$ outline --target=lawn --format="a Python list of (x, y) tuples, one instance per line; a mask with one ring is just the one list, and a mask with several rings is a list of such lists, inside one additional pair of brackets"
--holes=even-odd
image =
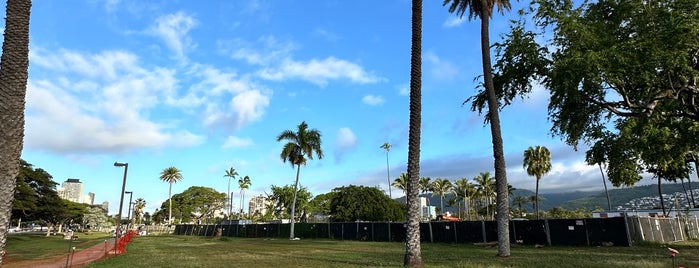
[(90, 234), (76, 233), (77, 240), (72, 241), (64, 239), (62, 235), (52, 235), (47, 237), (44, 233), (22, 233), (9, 235), (6, 244), (6, 257), (11, 260), (20, 260), (41, 259), (57, 257), (67, 254), (69, 246), (74, 247), (79, 251), (90, 247), (99, 243), (104, 243), (104, 241), (111, 238), (109, 233), (96, 233), (94, 232)]
[[(404, 250), (404, 243), (342, 241), (332, 240), (309, 240), (291, 241), (283, 239), (213, 238), (185, 236), (138, 236), (128, 245), (126, 254), (95, 263), (87, 267), (264, 267), (401, 267)], [(496, 258), (496, 248), (461, 244), (438, 244), (422, 243), (422, 257), (426, 267), (645, 267), (671, 267), (672, 261), (668, 254), (667, 245), (651, 244), (633, 247), (553, 247), (535, 248), (531, 246), (516, 246), (512, 248), (512, 256), (508, 258)], [(685, 242), (670, 245), (681, 252), (676, 259), (676, 263), (689, 267), (699, 266), (699, 242)]]

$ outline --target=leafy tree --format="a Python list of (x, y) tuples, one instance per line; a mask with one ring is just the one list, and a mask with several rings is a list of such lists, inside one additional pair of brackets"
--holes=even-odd
[(407, 214), (406, 239), (406, 248), (403, 265), (406, 267), (423, 267), (423, 262), (421, 256), (420, 231), (420, 211), (418, 194), (419, 190), (420, 168), (421, 120), (421, 95), (422, 61), (421, 57), (422, 51), (422, 0), (412, 0), (411, 21), (411, 48), (410, 71), (409, 119), (408, 155), (406, 192)]
[(100, 231), (105, 228), (108, 228), (110, 223), (109, 218), (105, 210), (98, 206), (88, 206), (85, 211), (85, 213), (82, 218), (82, 225), (86, 227), (90, 230)]
[(488, 111), (486, 121), (490, 121), (493, 150), (496, 185), (498, 218), (497, 216), (498, 242), (498, 256), (503, 257), (510, 256), (509, 225), (509, 206), (507, 188), (506, 166), (503, 149), (503, 143), (500, 124), (499, 113), (500, 106), (493, 79), (493, 74), (491, 62), (489, 31), (489, 25), (493, 12), (493, 8), (497, 6), (498, 11), (509, 10), (510, 6), (509, 0), (444, 0), (443, 5), (449, 5), (449, 12), (455, 12), (462, 17), (467, 11), (469, 15), (469, 19), (479, 18), (481, 22), (481, 44), (483, 75), (485, 91), (487, 96)]
[(330, 210), (331, 220), (335, 222), (351, 222), (359, 220), (368, 221), (397, 221), (405, 219), (405, 205), (388, 197), (379, 189), (375, 187), (357, 186), (351, 185), (335, 188), (332, 192), (332, 197), (330, 201)]
[(531, 176), (535, 176), (536, 180), (535, 203), (535, 211), (538, 220), (539, 210), (538, 198), (539, 192), (539, 183), (542, 176), (548, 173), (551, 169), (551, 154), (549, 150), (544, 146), (537, 146), (533, 147), (529, 147), (524, 153), (523, 165), (526, 170), (527, 174)]
[(319, 159), (322, 159), (323, 155), (321, 147), (321, 133), (316, 129), (308, 129), (308, 126), (305, 121), (299, 124), (296, 131), (286, 130), (279, 134), (276, 141), (287, 141), (280, 155), (283, 162), (289, 162), (292, 166), (296, 165), (297, 169), (295, 186), (294, 191), (294, 197), (292, 203), (291, 210), (290, 239), (294, 239), (294, 229), (297, 193), (299, 182), (300, 166), (305, 165), (308, 159), (312, 160), (314, 152)]
[(240, 189), (241, 197), (241, 203), (240, 208), (241, 214), (243, 214), (244, 204), (243, 206), (244, 200), (244, 193), (247, 188), (248, 190), (251, 184), (251, 180), (249, 176), (244, 176), (238, 180), (238, 184)]
[(403, 191), (404, 196), (406, 194), (408, 179), (408, 177), (406, 173), (401, 173), (394, 181), (392, 185), (402, 191)]
[(380, 148), (384, 149), (386, 152), (386, 163), (387, 169), (386, 167), (387, 173), (387, 177), (388, 187), (387, 185), (389, 192), (389, 197), (392, 198), (391, 187), (389, 163), (388, 154), (392, 146), (392, 145), (387, 142), (380, 146)]
[[(196, 223), (203, 222), (209, 222), (218, 216), (214, 212), (222, 210), (226, 200), (226, 194), (218, 192), (212, 188), (208, 187), (192, 186), (183, 192), (172, 196), (170, 202), (174, 202), (174, 213), (181, 222), (192, 222)], [(165, 208), (166, 203), (161, 204), (161, 211)]]
[[(6, 4), (6, 22), (0, 62), (0, 157), (3, 169), (0, 169), (0, 252), (4, 252), (8, 231), (10, 226), (16, 177), (19, 173), (21, 152), (23, 147), (24, 127), (25, 123), (24, 115), (29, 62), (29, 27), (31, 4), (31, 0), (8, 0)], [(0, 254), (0, 266), (2, 266), (2, 254)]]
[(169, 183), (168, 202), (169, 200), (168, 215), (168, 224), (172, 224), (172, 184), (181, 181), (183, 177), (180, 170), (173, 166), (172, 166), (163, 170), (160, 174), (160, 179), (165, 182)]
[[(296, 196), (296, 202), (297, 206), (293, 206), (296, 211), (293, 215), (296, 215), (306, 214), (307, 207), (312, 195), (305, 187), (298, 188), (287, 185), (279, 187), (272, 184), (271, 189), (272, 193), (267, 197), (271, 204), (271, 209), (268, 209), (268, 213), (271, 213), (277, 217), (281, 218), (285, 218), (292, 214), (291, 205), (294, 201), (294, 196)], [(304, 218), (304, 215), (303, 215), (299, 218)], [(298, 212), (302, 212), (301, 214), (297, 214)]]
[(522, 206), (528, 204), (530, 200), (527, 197), (523, 196), (516, 196), (513, 198), (513, 202), (516, 206), (517, 205), (518, 210), (517, 211), (518, 213), (520, 218), (524, 217), (524, 214), (525, 210), (523, 210)]
[(232, 203), (232, 198), (230, 188), (230, 183), (231, 179), (235, 179), (235, 177), (239, 175), (238, 174), (236, 170), (232, 167), (230, 167), (229, 170), (226, 170), (224, 177), (228, 177), (228, 189), (226, 194), (228, 199), (226, 205), (228, 209), (228, 214), (227, 216), (229, 220), (230, 218), (233, 204)]
[(443, 200), (446, 193), (450, 192), (453, 186), (451, 182), (449, 180), (445, 179), (437, 178), (433, 183), (432, 181), (431, 187), (433, 190), (433, 195), (438, 195), (440, 198), (440, 213), (444, 214), (444, 209)]
[(311, 199), (308, 205), (308, 214), (311, 215), (315, 214), (319, 216), (327, 216), (331, 214), (330, 204), (334, 194), (333, 191), (329, 193), (319, 194)]

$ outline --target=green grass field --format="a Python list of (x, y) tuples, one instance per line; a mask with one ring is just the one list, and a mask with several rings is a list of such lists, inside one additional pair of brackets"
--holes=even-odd
[[(87, 267), (401, 267), (404, 250), (404, 243), (367, 242), (326, 240), (311, 240), (291, 241), (284, 239), (210, 238), (182, 236), (145, 236), (136, 238), (128, 246), (126, 254), (95, 263)], [(672, 261), (668, 254), (667, 245), (651, 244), (633, 247), (553, 247), (535, 248), (531, 246), (515, 246), (512, 250), (512, 256), (508, 258), (496, 258), (496, 248), (468, 245), (422, 243), (422, 256), (426, 267), (645, 267), (671, 267)], [(681, 252), (675, 259), (676, 263), (689, 267), (699, 266), (699, 242), (688, 242), (670, 245)]]
[[(403, 243), (343, 241), (325, 239), (292, 241), (284, 239), (212, 238), (188, 236), (138, 236), (128, 245), (126, 254), (91, 264), (90, 267), (281, 267), (401, 267), (405, 248)], [(496, 258), (496, 248), (463, 244), (440, 244), (422, 243), (422, 255), (425, 267), (671, 267), (672, 261), (668, 254), (667, 245), (647, 244), (634, 247), (553, 247), (535, 248), (531, 246), (513, 246), (511, 258)], [(54, 258), (66, 254), (69, 242), (58, 236), (28, 235), (10, 235), (7, 245), (8, 258), (18, 260), (45, 259)], [(699, 267), (699, 240), (669, 245), (681, 252), (675, 259), (676, 264), (688, 267)], [(103, 242), (110, 237), (105, 234), (80, 235), (74, 245), (78, 251)]]

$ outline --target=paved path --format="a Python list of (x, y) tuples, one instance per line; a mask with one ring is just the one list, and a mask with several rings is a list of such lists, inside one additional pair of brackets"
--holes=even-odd
[[(29, 262), (22, 261), (14, 263), (8, 263), (8, 268), (13, 267), (52, 268), (77, 267), (83, 267), (92, 262), (113, 255), (114, 251), (114, 238), (105, 241), (104, 242), (83, 250), (74, 252), (69, 260), (67, 261), (67, 255), (59, 258), (40, 260), (36, 260)], [(68, 266), (65, 265), (68, 262)]]

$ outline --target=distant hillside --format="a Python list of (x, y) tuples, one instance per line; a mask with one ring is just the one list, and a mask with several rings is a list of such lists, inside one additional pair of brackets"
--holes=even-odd
[[(542, 210), (548, 210), (554, 207), (562, 207), (569, 210), (581, 208), (593, 210), (597, 207), (607, 209), (607, 203), (604, 191), (579, 191), (541, 194), (540, 206)], [(656, 184), (645, 185), (626, 188), (609, 189), (611, 207), (614, 210), (633, 199), (645, 197), (653, 197), (658, 196)], [(673, 194), (677, 192), (683, 193), (683, 189), (681, 183), (663, 183), (662, 188), (663, 194)], [(534, 195), (533, 191), (525, 189), (515, 189), (511, 197), (518, 196), (522, 196), (529, 197)], [(440, 201), (439, 196), (433, 196), (429, 194), (421, 195), (428, 198), (431, 205), (439, 207)], [(444, 204), (445, 210), (453, 212), (457, 210), (458, 204), (452, 208), (448, 206), (447, 201), (453, 197), (451, 194), (447, 194), (444, 199)], [(699, 189), (699, 183), (691, 182), (691, 189)], [(397, 198), (396, 201), (405, 202), (405, 197)], [(526, 207), (529, 211), (533, 205), (527, 203)], [(695, 194), (695, 198), (699, 203), (699, 194)], [(689, 192), (689, 184), (685, 183), (685, 186)]]
[[(657, 184), (638, 186), (627, 188), (613, 189), (609, 190), (610, 202), (613, 210), (617, 210), (617, 207), (621, 206), (633, 199), (645, 197), (653, 197), (658, 196)], [(577, 199), (574, 199), (560, 204), (561, 207), (568, 209), (584, 208), (592, 210), (598, 207), (605, 209), (607, 209), (607, 204), (606, 197), (603, 191), (597, 194)], [(673, 194), (676, 192), (684, 193), (681, 183), (664, 183), (662, 186), (662, 190), (663, 194)], [(690, 185), (692, 189), (696, 189), (699, 183), (694, 182)], [(685, 186), (689, 192), (689, 184), (685, 183)], [(695, 196), (696, 200), (699, 196)]]

